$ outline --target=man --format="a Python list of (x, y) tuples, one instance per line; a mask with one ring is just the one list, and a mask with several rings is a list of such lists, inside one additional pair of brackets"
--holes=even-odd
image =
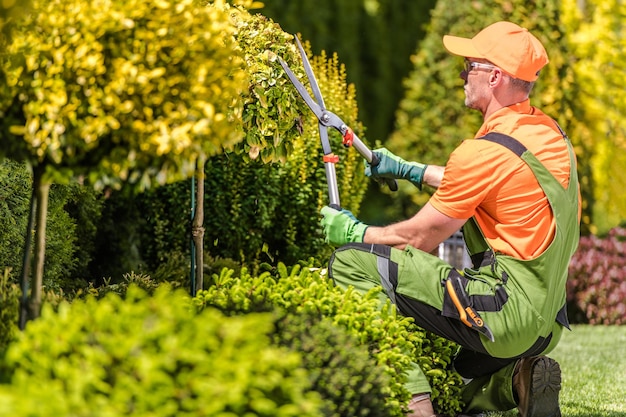
[[(363, 225), (349, 211), (323, 207), (322, 225), (328, 241), (338, 246), (329, 263), (329, 273), (338, 285), (364, 291), (380, 286), (402, 314), (413, 317), (418, 325), (462, 345), (453, 365), (466, 382), (462, 392), (466, 413), (518, 408), (522, 417), (560, 417), (558, 398), (561, 380), (559, 364), (544, 355), (555, 347), (567, 322), (565, 310), (567, 268), (579, 239), (580, 199), (575, 157), (569, 140), (554, 120), (530, 105), (528, 95), (549, 57), (540, 41), (525, 29), (509, 22), (496, 22), (470, 39), (444, 35), (443, 45), (451, 53), (465, 58), (464, 81), (465, 105), (482, 113), (484, 121), (474, 139), (466, 140), (452, 152), (445, 168), (405, 161), (384, 149), (376, 151), (382, 162), (376, 167), (367, 166), (366, 172), (369, 176), (406, 179), (421, 187), (423, 183), (438, 189), (425, 206), (411, 218), (385, 227)], [(429, 253), (461, 227), (474, 266), (461, 272)], [(412, 417), (434, 416), (428, 382), (416, 366), (406, 387), (414, 394), (409, 407)]]

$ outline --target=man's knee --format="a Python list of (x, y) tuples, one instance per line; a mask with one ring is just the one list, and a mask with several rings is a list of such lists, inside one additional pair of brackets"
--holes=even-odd
[(354, 287), (361, 292), (366, 292), (373, 288), (381, 286), (381, 267), (383, 279), (388, 274), (386, 266), (389, 262), (390, 247), (381, 248), (382, 245), (376, 245), (357, 243), (353, 243), (341, 247), (334, 252), (329, 262), (329, 275), (337, 285), (345, 289), (350, 286)]

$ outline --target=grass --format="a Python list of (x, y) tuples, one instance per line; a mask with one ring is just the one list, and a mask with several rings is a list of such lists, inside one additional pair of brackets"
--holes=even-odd
[[(572, 327), (572, 332), (565, 332), (558, 347), (548, 355), (557, 360), (560, 364), (562, 372), (562, 388), (560, 398), (562, 417), (626, 417), (626, 326), (588, 326), (578, 325)], [(514, 417), (518, 415), (517, 411), (511, 411), (504, 413), (488, 413), (487, 417)]]

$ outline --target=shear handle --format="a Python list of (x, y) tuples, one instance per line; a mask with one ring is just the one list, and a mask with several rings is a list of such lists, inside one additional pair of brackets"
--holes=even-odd
[[(379, 156), (368, 148), (358, 137), (353, 131), (353, 130), (344, 124), (337, 129), (342, 133), (344, 146), (353, 146), (366, 160), (371, 166), (376, 167), (380, 162)], [(398, 186), (396, 180), (391, 178), (379, 178), (380, 181), (388, 186), (391, 191), (398, 191)]]

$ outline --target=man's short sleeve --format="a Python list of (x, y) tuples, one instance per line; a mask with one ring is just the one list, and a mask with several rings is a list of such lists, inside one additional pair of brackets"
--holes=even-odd
[(450, 157), (445, 167), (444, 177), (440, 186), (430, 200), (433, 207), (442, 213), (450, 217), (460, 219), (467, 219), (473, 216), (477, 207), (487, 198), (494, 173), (493, 159), (495, 156), (490, 151), (488, 142), (474, 139), (465, 141), (451, 153)]

